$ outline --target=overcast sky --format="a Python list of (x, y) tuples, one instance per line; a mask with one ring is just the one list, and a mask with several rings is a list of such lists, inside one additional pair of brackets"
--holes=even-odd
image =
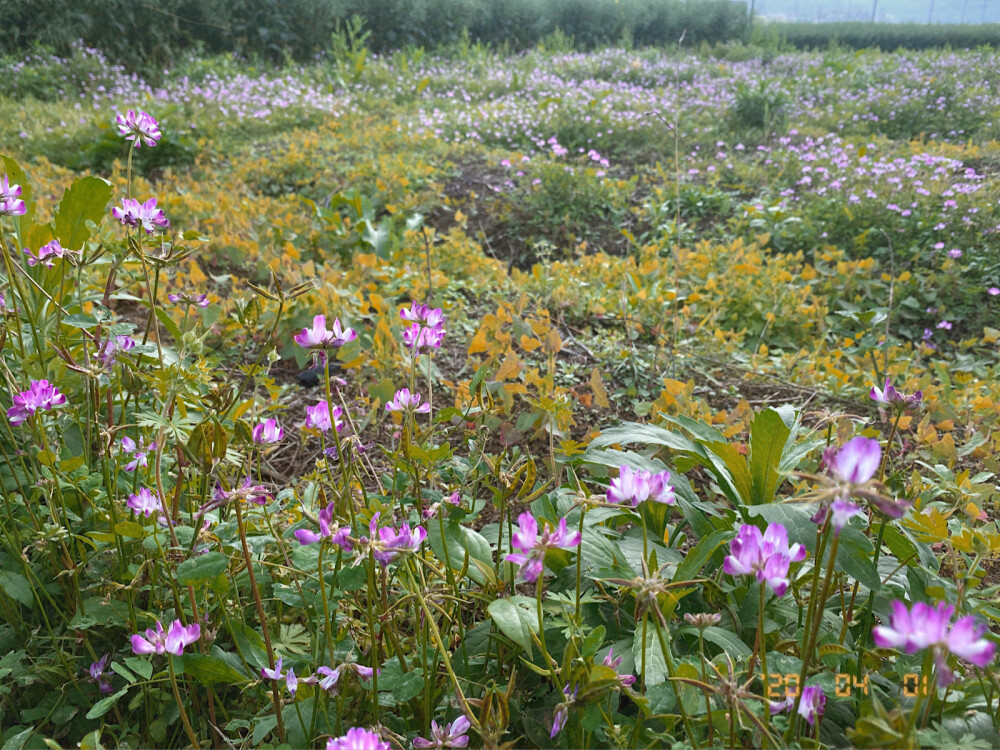
[(814, 21), (870, 20), (873, 7), (877, 2), (876, 20), (892, 22), (911, 22), (962, 23), (1000, 22), (1000, 0), (756, 0), (756, 12), (762, 16)]

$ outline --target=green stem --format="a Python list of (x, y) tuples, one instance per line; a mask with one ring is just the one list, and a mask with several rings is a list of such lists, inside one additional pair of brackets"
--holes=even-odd
[[(769, 691), (769, 677), (767, 665), (767, 650), (765, 630), (764, 613), (766, 594), (766, 582), (762, 581), (760, 585), (758, 621), (758, 641), (760, 645), (761, 668), (762, 682), (762, 694), (766, 700), (770, 700)], [(770, 720), (770, 711), (765, 709), (763, 719), (765, 726), (769, 726)]]
[(189, 719), (182, 700), (178, 686), (175, 671), (173, 665), (173, 657), (168, 654), (167, 657), (170, 679), (173, 691), (179, 710), (183, 725), (191, 743), (191, 747), (196, 749), (200, 747), (200, 743), (197, 736), (194, 731)]

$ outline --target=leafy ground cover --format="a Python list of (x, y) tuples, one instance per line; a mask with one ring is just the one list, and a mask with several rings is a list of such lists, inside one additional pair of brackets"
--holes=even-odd
[(688, 52), (615, 49), (580, 55), (557, 35), (543, 49), (508, 58), (467, 43), (445, 57), (413, 49), (379, 57), (356, 44), (312, 65), (275, 69), (232, 58), (188, 59), (152, 85), (81, 48), (70, 62), (33, 58), (8, 69), (0, 128), (4, 409), (0, 570), (2, 737), (5, 746), (579, 747), (728, 746), (992, 747), (1000, 744), (995, 660), (1000, 541), (997, 518), (1000, 291), (996, 58), (984, 52), (764, 54), (742, 45)]

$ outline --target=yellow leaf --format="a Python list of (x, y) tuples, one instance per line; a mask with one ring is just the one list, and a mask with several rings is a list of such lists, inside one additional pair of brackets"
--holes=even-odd
[(202, 284), (208, 280), (207, 276), (202, 271), (196, 262), (192, 260), (189, 265), (189, 280), (191, 284), (197, 286)]
[(552, 354), (557, 353), (562, 349), (562, 340), (557, 328), (551, 328), (546, 336), (545, 345), (545, 351)]
[(468, 352), (470, 355), (476, 353), (487, 351), (487, 333), (486, 328), (481, 326), (475, 335), (469, 347)]
[(598, 406), (609, 409), (611, 405), (601, 376), (597, 366), (592, 369), (589, 383), (593, 392), (594, 398)]
[(519, 344), (522, 349), (528, 352), (532, 352), (542, 346), (542, 342), (530, 337), (525, 334), (522, 334)]
[(516, 377), (520, 370), (520, 363), (516, 354), (511, 352), (504, 360), (496, 375), (496, 380), (501, 381), (510, 379)]

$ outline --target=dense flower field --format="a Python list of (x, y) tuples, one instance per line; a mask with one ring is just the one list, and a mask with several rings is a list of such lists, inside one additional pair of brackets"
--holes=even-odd
[(146, 746), (387, 748), (538, 747), (992, 747), (1000, 745), (998, 455), (1000, 448), (1000, 63), (989, 51), (783, 53), (744, 47), (573, 53), (557, 34), (542, 49), (508, 58), (467, 43), (440, 57), (413, 48), (380, 58), (353, 36), (315, 64), (276, 69), (233, 58), (185, 59), (152, 84), (108, 63), (97, 50), (0, 62), (0, 251), (0, 361), (7, 388), (0, 438), (0, 724), (4, 748)]

